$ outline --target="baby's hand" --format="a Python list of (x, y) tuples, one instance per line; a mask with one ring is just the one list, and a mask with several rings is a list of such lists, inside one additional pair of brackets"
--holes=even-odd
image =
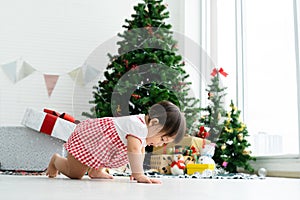
[(160, 180), (154, 179), (150, 179), (151, 182), (155, 184), (161, 184), (162, 182)]
[(150, 183), (150, 184), (152, 183), (157, 184), (161, 184), (161, 181), (155, 179), (151, 179), (148, 177), (144, 175), (142, 175), (135, 177), (133, 175), (133, 178), (131, 176), (131, 180), (134, 178), (136, 180), (137, 180), (138, 183)]

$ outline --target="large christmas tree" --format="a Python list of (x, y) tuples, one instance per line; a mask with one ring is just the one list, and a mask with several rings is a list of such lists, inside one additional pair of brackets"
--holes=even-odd
[(247, 148), (251, 145), (246, 139), (247, 135), (249, 137), (246, 125), (240, 120), (240, 111), (235, 106), (231, 100), (230, 106), (231, 110), (227, 115), (227, 120), (225, 120), (222, 130), (217, 142), (217, 148), (215, 149), (215, 153), (213, 158), (217, 164), (218, 164), (227, 171), (233, 173), (237, 172), (238, 167), (240, 167), (247, 171), (252, 172), (254, 171), (248, 161), (255, 160), (255, 158), (251, 156), (251, 151)]
[(162, 100), (168, 100), (179, 106), (185, 114), (190, 135), (196, 132), (192, 127), (194, 127), (200, 112), (199, 100), (189, 96), (189, 92), (191, 83), (186, 80), (189, 76), (183, 68), (185, 64), (181, 55), (177, 55), (177, 41), (174, 40), (171, 29), (171, 25), (164, 22), (169, 17), (169, 13), (166, 9), (166, 5), (162, 3), (162, 0), (144, 0), (134, 7), (135, 13), (131, 15), (132, 19), (125, 19), (126, 25), (123, 26), (126, 30), (122, 33), (117, 34), (120, 38), (118, 51), (118, 55), (114, 55), (108, 54), (110, 61), (104, 73), (105, 79), (98, 82), (98, 86), (94, 86), (93, 98), (90, 102), (93, 106), (90, 113), (84, 113), (85, 116), (92, 117), (119, 116), (129, 115), (143, 113), (147, 113), (150, 106)]

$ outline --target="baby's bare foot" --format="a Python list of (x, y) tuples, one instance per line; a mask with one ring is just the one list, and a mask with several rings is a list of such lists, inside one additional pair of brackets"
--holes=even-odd
[(53, 178), (57, 176), (58, 175), (58, 171), (55, 166), (54, 163), (55, 160), (57, 156), (57, 154), (54, 154), (51, 159), (47, 169), (46, 174), (49, 178)]
[(113, 176), (108, 173), (105, 171), (103, 170), (105, 169), (97, 169), (99, 170), (94, 169), (90, 169), (88, 173), (89, 177), (93, 179), (113, 179)]

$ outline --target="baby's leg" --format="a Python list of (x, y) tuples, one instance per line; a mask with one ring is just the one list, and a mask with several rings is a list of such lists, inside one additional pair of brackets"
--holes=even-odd
[(80, 162), (76, 159), (70, 154), (68, 154), (67, 158), (61, 157), (60, 155), (56, 154), (54, 154), (51, 159), (49, 164), (48, 167), (46, 174), (49, 178), (53, 178), (57, 176), (58, 172), (60, 172), (70, 178), (75, 179), (81, 179), (86, 172), (88, 168), (88, 167)]
[(46, 174), (49, 178), (53, 178), (57, 176), (58, 172), (58, 171), (55, 166), (54, 163), (59, 155), (58, 154), (54, 154), (51, 159), (48, 165), (47, 172), (46, 170)]
[(91, 168), (88, 172), (89, 177), (93, 179), (94, 178), (109, 179), (113, 179), (113, 176), (106, 172), (105, 169), (106, 168), (100, 168), (96, 170), (97, 169)]

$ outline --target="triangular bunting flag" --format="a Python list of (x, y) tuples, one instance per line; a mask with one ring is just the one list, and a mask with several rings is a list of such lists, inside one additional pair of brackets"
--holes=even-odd
[(2, 64), (1, 66), (4, 72), (10, 80), (14, 83), (16, 83), (17, 79), (16, 75), (17, 65), (17, 61), (14, 61), (6, 64)]
[(79, 67), (75, 69), (68, 73), (68, 74), (74, 82), (78, 83), (79, 84), (83, 85), (83, 76), (82, 69), (83, 68)]
[(84, 80), (85, 84), (89, 83), (91, 81), (99, 75), (100, 71), (88, 65), (87, 65), (85, 73)]
[(34, 72), (35, 71), (36, 71), (31, 65), (24, 61), (23, 62), (21, 68), (18, 74), (18, 81), (19, 81), (23, 79)]
[(56, 84), (59, 77), (59, 75), (50, 75), (44, 74), (44, 76), (46, 87), (48, 92), (48, 96), (50, 97), (54, 89)]

